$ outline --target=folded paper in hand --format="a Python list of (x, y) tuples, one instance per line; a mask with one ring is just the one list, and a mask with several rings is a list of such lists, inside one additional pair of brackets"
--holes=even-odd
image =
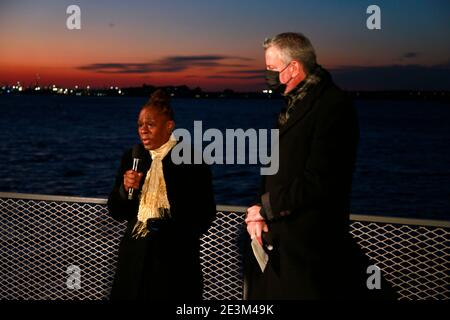
[(252, 239), (251, 244), (254, 255), (260, 267), (262, 272), (264, 272), (265, 269), (269, 258), (268, 255), (263, 248), (258, 242), (256, 239)]

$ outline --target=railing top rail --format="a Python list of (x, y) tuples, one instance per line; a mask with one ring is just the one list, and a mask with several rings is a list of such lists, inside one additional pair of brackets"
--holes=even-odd
[(50, 195), (36, 194), (18, 193), (0, 192), (0, 198), (22, 199), (27, 200), (47, 201), (66, 202), (73, 202), (71, 203), (79, 202), (83, 203), (102, 204), (106, 204), (108, 199), (102, 198), (94, 198), (82, 197), (68, 196)]
[(227, 205), (222, 205), (220, 204), (216, 206), (216, 210), (219, 212), (229, 212), (242, 213), (246, 213), (246, 211), (247, 207), (243, 206)]
[[(413, 218), (395, 217), (376, 215), (368, 215), (350, 214), (350, 220), (354, 221), (399, 224), (409, 225), (428, 226), (450, 228), (450, 221), (444, 220), (420, 219)], [(66, 202), (74, 202), (98, 204), (106, 204), (108, 199), (102, 198), (92, 198), (84, 197), (64, 196), (50, 195), (34, 194), (20, 193), (0, 192), (0, 198), (22, 199), (27, 200), (47, 201)], [(245, 213), (247, 208), (243, 206), (227, 205), (217, 205), (216, 210), (220, 212), (226, 212)]]
[(408, 225), (425, 226), (446, 228), (450, 228), (450, 221), (444, 220), (423, 219), (415, 218), (395, 217), (376, 215), (368, 215), (350, 214), (350, 220), (352, 221), (369, 222), (380, 223), (397, 224)]

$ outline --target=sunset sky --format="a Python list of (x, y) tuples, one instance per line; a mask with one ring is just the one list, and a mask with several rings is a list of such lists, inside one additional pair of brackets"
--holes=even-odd
[[(260, 0), (158, 1), (128, 1), (0, 0), (0, 85), (12, 84), (19, 81), (24, 85), (34, 85), (37, 78), (40, 85), (82, 86), (101, 87), (112, 86), (139, 86), (144, 83), (154, 85), (186, 85), (214, 91), (229, 88), (240, 91), (264, 90), (264, 60), (262, 45), (264, 38), (286, 31), (302, 32), (310, 38), (316, 50), (319, 63), (329, 69), (338, 84), (347, 89), (439, 89), (450, 90), (450, 0), (398, 1), (264, 1)], [(81, 8), (81, 30), (70, 30), (66, 27), (67, 7), (74, 4)], [(375, 4), (381, 8), (381, 30), (367, 30), (367, 6)]]

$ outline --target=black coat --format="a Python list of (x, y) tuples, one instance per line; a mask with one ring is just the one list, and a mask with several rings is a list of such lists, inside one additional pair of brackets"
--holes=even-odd
[[(136, 239), (131, 237), (131, 233), (136, 222), (139, 205), (138, 196), (133, 200), (127, 200), (127, 193), (123, 185), (123, 174), (132, 167), (132, 156), (130, 148), (123, 156), (117, 175), (114, 187), (108, 199), (108, 209), (113, 218), (120, 221), (127, 220), (127, 227), (123, 238), (120, 244), (118, 265), (111, 294), (111, 299), (181, 299), (200, 300), (202, 291), (202, 279), (199, 255), (200, 247), (200, 237), (207, 229), (215, 216), (216, 212), (212, 183), (212, 177), (209, 167), (204, 164), (181, 164), (177, 165), (172, 162), (170, 152), (163, 160), (163, 171), (167, 190), (167, 194), (171, 209), (171, 218), (149, 224), (152, 228), (156, 227), (159, 231), (150, 232), (146, 237)], [(141, 145), (143, 157), (138, 171), (146, 172), (149, 170), (152, 160), (149, 153)], [(141, 190), (145, 179), (145, 174), (141, 181)]]
[(248, 273), (249, 299), (315, 299), (364, 297), (369, 293), (366, 286), (367, 275), (366, 270), (370, 263), (352, 240), (349, 231), (350, 196), (352, 176), (354, 170), (359, 132), (356, 112), (352, 102), (341, 90), (334, 85), (327, 71), (325, 76), (304, 98), (298, 102), (285, 125), (280, 129), (279, 150), (279, 169), (276, 174), (263, 177), (259, 201), (263, 206), (261, 213), (267, 220), (270, 230), (269, 234), (275, 249), (270, 253), (268, 266), (263, 275), (257, 265), (250, 249)]

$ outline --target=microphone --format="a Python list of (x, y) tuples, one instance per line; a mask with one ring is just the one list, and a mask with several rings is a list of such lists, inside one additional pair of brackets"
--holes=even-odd
[[(140, 146), (138, 145), (134, 145), (132, 150), (132, 154), (133, 160), (132, 170), (137, 172), (138, 170), (138, 166), (141, 159), (140, 158), (140, 152), (141, 154)], [(128, 191), (128, 200), (132, 200), (134, 196), (134, 189), (130, 187)]]

